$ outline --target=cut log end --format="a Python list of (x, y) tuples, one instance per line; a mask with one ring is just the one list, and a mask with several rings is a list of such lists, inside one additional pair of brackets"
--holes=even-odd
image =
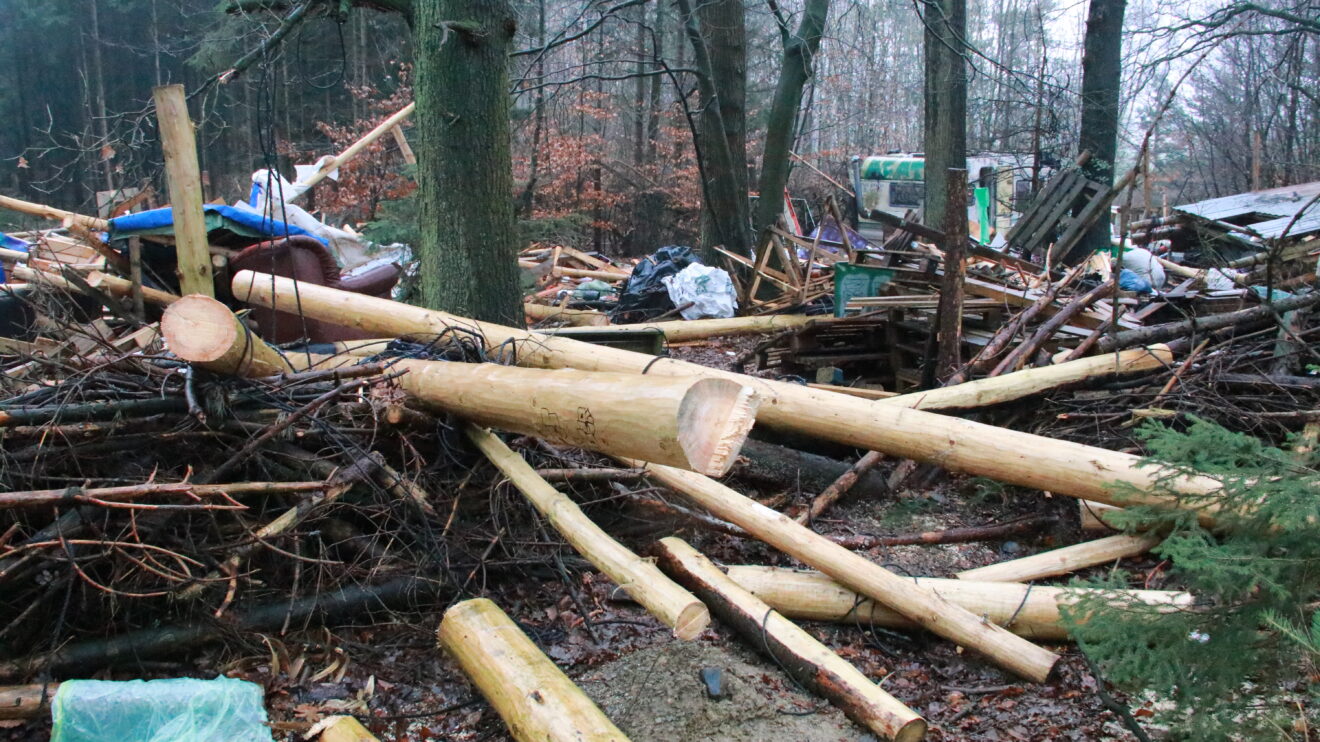
[(760, 399), (753, 388), (731, 380), (710, 378), (696, 381), (684, 396), (679, 409), (679, 441), (688, 460), (688, 468), (709, 476), (724, 476), (732, 466), (755, 421)]
[(162, 316), (161, 331), (169, 340), (171, 350), (181, 359), (192, 362), (209, 362), (219, 360), (238, 340), (238, 326), (231, 311), (223, 304), (212, 298), (201, 295), (188, 295), (170, 305)]
[(694, 640), (709, 626), (711, 619), (710, 613), (705, 603), (695, 601), (681, 611), (673, 628), (673, 632), (676, 638), (684, 640)]

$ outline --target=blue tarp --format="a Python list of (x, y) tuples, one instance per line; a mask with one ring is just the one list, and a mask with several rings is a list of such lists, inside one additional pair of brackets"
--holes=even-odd
[[(325, 240), (299, 227), (233, 206), (207, 204), (203, 206), (208, 230), (223, 228), (246, 236), (262, 238), (280, 238), (293, 235), (306, 235), (314, 237), (324, 244), (328, 244)], [(173, 234), (173, 215), (169, 206), (110, 219), (110, 237), (114, 239), (139, 234)]]
[[(29, 253), (30, 244), (23, 240), (0, 233), (0, 247), (7, 249), (25, 253)], [(2, 262), (0, 265), (0, 283), (6, 283), (7, 281)]]

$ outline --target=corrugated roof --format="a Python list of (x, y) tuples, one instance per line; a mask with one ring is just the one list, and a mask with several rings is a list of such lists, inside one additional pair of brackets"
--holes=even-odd
[[(1252, 213), (1277, 217), (1247, 226), (1265, 237), (1276, 237), (1281, 235), (1298, 212), (1320, 193), (1320, 181), (1250, 192), (1212, 199), (1175, 207), (1179, 211), (1210, 220), (1231, 220)], [(1310, 207), (1288, 232), (1289, 236), (1298, 236), (1320, 230), (1320, 202)]]

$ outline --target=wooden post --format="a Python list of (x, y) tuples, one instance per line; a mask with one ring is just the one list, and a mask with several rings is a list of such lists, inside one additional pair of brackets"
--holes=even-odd
[(173, 219), (180, 291), (182, 295), (197, 294), (214, 297), (212, 267), (205, 225), (202, 188), (193, 124), (189, 118), (183, 85), (157, 86), (153, 91), (169, 189)]
[(416, 157), (409, 143), (401, 126), (397, 124), (391, 127), (391, 132), (395, 141), (406, 164), (414, 166), (417, 162)]
[(945, 239), (941, 247), (944, 253), (942, 278), (938, 311), (938, 350), (936, 364), (936, 377), (941, 381), (948, 379), (961, 365), (963, 288), (965, 280), (965, 257), (969, 238), (966, 207), (967, 170), (951, 167), (947, 172), (947, 207), (942, 226)]
[(254, 378), (272, 376), (292, 371), (292, 366), (279, 352), (249, 330), (225, 305), (210, 297), (195, 294), (181, 298), (167, 308), (160, 322), (161, 332), (170, 350), (180, 358), (217, 373)]
[(410, 396), (422, 404), (455, 414), (472, 422), (609, 454), (639, 458), (720, 476), (728, 472), (753, 424), (759, 400), (752, 388), (726, 379), (703, 379), (509, 367), (490, 363), (474, 364), (403, 359), (393, 362), (392, 369), (406, 372), (396, 382)]
[[(295, 294), (292, 279), (240, 270), (232, 279), (233, 294), (241, 301), (291, 312), (301, 310), (306, 316), (384, 336), (417, 333), (441, 334), (457, 326), (479, 331), (489, 349), (497, 349), (508, 341), (518, 342), (520, 365), (660, 375), (717, 377), (735, 380), (756, 388), (762, 399), (757, 420), (772, 428), (793, 431), (860, 448), (933, 463), (951, 470), (968, 472), (1014, 484), (1121, 505), (1140, 503), (1177, 508), (1177, 500), (1167, 494), (1208, 494), (1221, 488), (1211, 477), (1191, 476), (1161, 479), (1157, 469), (1140, 466), (1136, 456), (907, 408), (937, 391), (921, 392), (904, 405), (894, 404), (899, 397), (874, 402), (785, 382), (764, 380), (669, 358), (661, 358), (503, 326), (301, 282)], [(1114, 484), (1131, 484), (1130, 493), (1117, 494)]]
[(1161, 541), (1161, 537), (1153, 535), (1133, 536), (1121, 534), (1056, 549), (1017, 559), (959, 572), (956, 576), (960, 579), (994, 582), (1023, 582), (1070, 573), (1088, 567), (1109, 563), (1121, 558), (1138, 555), (1150, 550)]
[[(1149, 605), (1168, 606), (1169, 610), (1186, 610), (1195, 604), (1194, 596), (1185, 592), (1142, 590), (1101, 590), (921, 577), (912, 579), (938, 593), (945, 599), (1018, 635), (1038, 641), (1067, 641), (1069, 637), (1061, 618), (1060, 606), (1071, 604), (1085, 594), (1102, 593), (1120, 603), (1136, 600)], [(789, 618), (846, 623), (862, 622), (893, 629), (912, 630), (917, 625), (901, 615), (858, 594), (819, 572), (760, 566), (729, 566), (726, 571), (731, 580)]]
[(438, 642), (456, 661), (504, 721), (513, 737), (520, 742), (627, 742), (627, 738), (581, 690), (489, 599), (477, 598), (455, 604), (446, 611), (437, 633)]
[(142, 279), (141, 248), (141, 241), (139, 237), (135, 236), (128, 239), (129, 250), (129, 260), (131, 288), (131, 296), (133, 309), (138, 320), (145, 322), (145, 312)]
[[(684, 495), (718, 517), (741, 527), (756, 537), (905, 616), (932, 632), (985, 655), (1001, 667), (1033, 682), (1045, 682), (1058, 659), (1056, 655), (1006, 631), (945, 600), (935, 593), (809, 530), (788, 518), (702, 475), (658, 465), (645, 465), (649, 477)], [(625, 461), (630, 466), (644, 466), (641, 462)]]
[(718, 612), (721, 621), (736, 629), (751, 644), (766, 653), (792, 677), (831, 701), (855, 721), (881, 737), (899, 742), (915, 742), (925, 735), (926, 723), (918, 714), (879, 687), (845, 660), (732, 580), (694, 548), (678, 538), (670, 537), (660, 541), (657, 547), (663, 567), (696, 592)]
[(709, 612), (703, 603), (667, 577), (656, 567), (617, 542), (590, 520), (572, 500), (545, 481), (517, 454), (490, 432), (469, 424), (466, 428), (467, 435), (562, 536), (585, 558), (609, 577), (656, 618), (674, 630), (674, 635), (683, 640), (695, 639), (709, 624)]

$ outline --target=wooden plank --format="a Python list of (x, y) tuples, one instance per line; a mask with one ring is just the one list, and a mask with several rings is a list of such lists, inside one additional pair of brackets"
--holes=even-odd
[(177, 271), (182, 295), (199, 294), (214, 298), (213, 274), (204, 218), (202, 187), (193, 125), (188, 115), (186, 98), (182, 84), (155, 87), (153, 93), (166, 168), (176, 241)]

